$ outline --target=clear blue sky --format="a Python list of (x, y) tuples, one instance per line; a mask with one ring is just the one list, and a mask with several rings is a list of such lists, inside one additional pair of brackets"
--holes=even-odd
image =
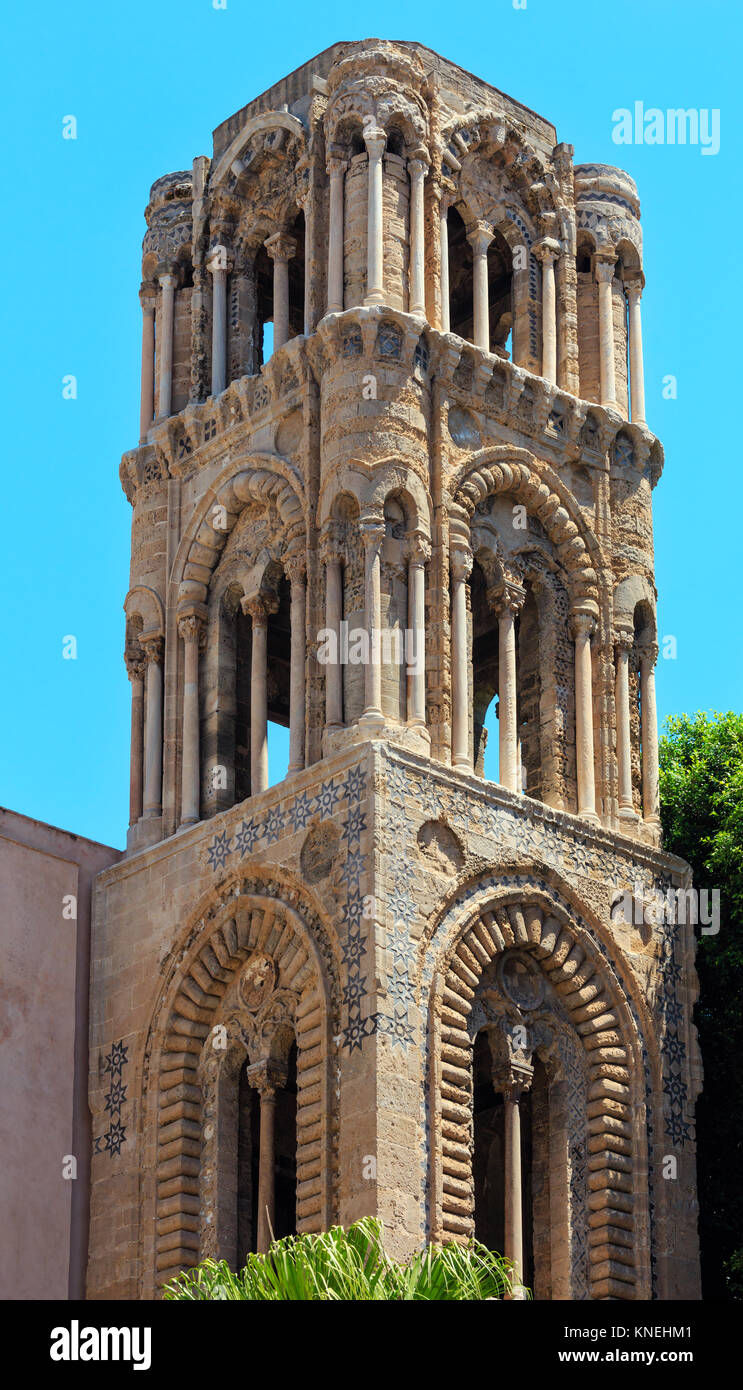
[[(152, 180), (211, 152), (211, 130), (262, 90), (336, 40), (378, 36), (419, 40), (551, 119), (579, 162), (619, 163), (638, 181), (642, 203), (647, 284), (643, 302), (648, 420), (665, 444), (666, 469), (654, 499), (661, 633), (677, 637), (678, 659), (659, 662), (659, 714), (741, 706), (739, 530), (743, 522), (739, 461), (741, 220), (741, 7), (721, 0), (627, 0), (617, 5), (588, 6), (575, 0), (528, 0), (524, 10), (505, 0), (463, 9), (435, 0), (414, 9), (380, 0), (372, 7), (227, 0), (227, 9), (215, 9), (211, 0), (135, 0), (116, 6), (80, 0), (70, 6), (41, 1), (6, 7), (3, 22), (4, 309), (3, 370), (5, 401), (1, 590), (3, 632), (1, 804), (104, 842), (123, 846), (128, 808), (129, 685), (123, 663), (123, 601), (128, 585), (130, 509), (117, 480), (120, 455), (137, 442), (141, 319), (138, 298), (143, 212)], [(690, 146), (615, 146), (611, 113), (638, 100), (648, 106), (720, 109), (722, 147), (715, 157)], [(62, 140), (62, 117), (73, 113), (78, 120), (78, 140)], [(660, 386), (667, 373), (678, 379), (678, 399), (663, 401)], [(78, 377), (78, 400), (62, 400), (62, 377)], [(63, 636), (77, 637), (77, 660), (62, 660)]]

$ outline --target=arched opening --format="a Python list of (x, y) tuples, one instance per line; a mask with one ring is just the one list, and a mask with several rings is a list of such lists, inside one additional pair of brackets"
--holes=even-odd
[(470, 584), (472, 620), (472, 644), (473, 736), (474, 770), (478, 776), (498, 780), (499, 767), (497, 698), (499, 669), (498, 652), (498, 621), (487, 598), (487, 582), (480, 564), (474, 560)]
[(278, 610), (268, 618), (267, 661), (267, 701), (268, 785), (274, 785), (286, 776), (289, 758), (290, 691), (291, 669), (291, 594), (289, 582), (283, 572), (278, 585)]
[(502, 1094), (494, 1089), (492, 1077), (492, 1061), (487, 1032), (484, 1028), (476, 1037), (473, 1052), (473, 1165), (475, 1238), (492, 1250), (501, 1254), (504, 1250), (505, 1224), (505, 1186), (504, 1182), (505, 1160), (504, 1111)]
[(256, 311), (256, 354), (255, 373), (259, 372), (261, 367), (269, 360), (273, 350), (273, 265), (264, 245), (260, 245), (255, 256), (254, 273)]
[(490, 351), (504, 357), (509, 357), (512, 339), (513, 319), (513, 258), (511, 250), (502, 234), (497, 229), (488, 251), (488, 285), (490, 340)]
[(238, 1270), (245, 1264), (247, 1254), (256, 1250), (258, 1201), (260, 1103), (257, 1091), (249, 1083), (245, 1064), (240, 1070), (238, 1086), (237, 1186), (237, 1200), (236, 1223), (237, 1241), (236, 1258)]
[(447, 216), (447, 229), (449, 272), (449, 304), (450, 332), (472, 342), (474, 333), (473, 314), (473, 258), (472, 249), (466, 237), (465, 223), (456, 207), (450, 207)]
[(288, 1054), (286, 1084), (276, 1091), (274, 1146), (275, 1222), (274, 1237), (278, 1239), (296, 1234), (297, 1224), (296, 1208), (297, 1203), (297, 1044), (293, 1041)]
[(391, 496), (386, 499), (384, 506), (385, 536), (382, 558), (381, 587), (381, 651), (382, 707), (384, 714), (396, 721), (404, 721), (406, 716), (406, 687), (405, 636), (408, 625), (408, 594), (405, 539), (407, 526), (404, 508), (399, 498)]
[(296, 244), (295, 252), (288, 262), (289, 300), (289, 339), (304, 334), (305, 304), (305, 222), (304, 213), (300, 211), (288, 229), (288, 234)]
[(544, 799), (541, 727), (541, 704), (542, 686), (541, 663), (545, 656), (540, 643), (539, 616), (536, 598), (531, 583), (527, 580), (525, 584), (526, 596), (517, 624), (517, 666), (519, 719), (518, 724), (522, 790), (535, 799)]

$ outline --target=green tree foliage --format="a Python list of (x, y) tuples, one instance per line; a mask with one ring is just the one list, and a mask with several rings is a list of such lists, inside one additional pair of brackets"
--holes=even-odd
[(703, 1292), (704, 1299), (743, 1299), (743, 714), (700, 713), (669, 718), (660, 746), (661, 813), (665, 848), (689, 861), (697, 889), (720, 889), (720, 932), (700, 937), (697, 961), (701, 992), (696, 1017), (704, 1067), (704, 1089), (697, 1108), (698, 1171)]
[(503, 1299), (512, 1289), (508, 1262), (474, 1240), (464, 1247), (453, 1242), (443, 1246), (430, 1245), (403, 1265), (391, 1259), (383, 1249), (381, 1222), (365, 1217), (347, 1230), (336, 1226), (326, 1233), (288, 1237), (274, 1241), (266, 1255), (249, 1254), (245, 1267), (235, 1274), (225, 1261), (206, 1260), (195, 1269), (181, 1274), (165, 1287), (164, 1298), (174, 1301), (226, 1300), (231, 1301), (468, 1301)]

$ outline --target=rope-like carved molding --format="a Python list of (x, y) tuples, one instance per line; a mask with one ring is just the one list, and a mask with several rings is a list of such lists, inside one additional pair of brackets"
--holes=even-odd
[(202, 1238), (201, 1181), (208, 1127), (203, 1123), (202, 1060), (219, 1017), (222, 999), (244, 961), (257, 952), (269, 955), (276, 964), (276, 988), (296, 995), (294, 1024), (297, 1046), (297, 1223), (299, 1231), (318, 1231), (328, 1224), (331, 1213), (331, 1088), (329, 1082), (331, 1014), (321, 954), (301, 916), (288, 904), (272, 898), (253, 896), (232, 901), (180, 970), (165, 1029), (160, 1057), (157, 1129), (156, 1283), (163, 1284), (181, 1269), (197, 1264)]
[(442, 1237), (467, 1241), (474, 1233), (472, 1069), (472, 1044), (467, 1025), (482, 971), (503, 951), (514, 945), (535, 955), (561, 999), (585, 1050), (588, 1072), (586, 1131), (588, 1155), (589, 1259), (591, 1298), (641, 1298), (636, 1260), (635, 1208), (638, 1200), (633, 1175), (636, 1164), (634, 1110), (637, 1089), (631, 1048), (624, 1034), (624, 1014), (608, 976), (559, 905), (525, 901), (522, 894), (516, 902), (505, 902), (480, 912), (458, 937), (442, 972), (432, 1017), (439, 1034), (433, 1046), (437, 1150), (437, 1221)]
[(538, 518), (556, 548), (558, 558), (570, 577), (574, 598), (598, 600), (598, 585), (596, 572), (585, 540), (563, 501), (538, 472), (533, 457), (525, 450), (510, 450), (507, 458), (496, 458), (489, 450), (481, 460), (476, 459), (455, 487), (452, 506), (452, 516), (468, 527), (477, 506), (489, 496), (508, 492), (523, 502), (529, 512)]
[(210, 498), (202, 520), (191, 540), (184, 563), (179, 590), (179, 601), (205, 602), (211, 577), (227, 539), (244, 507), (252, 502), (265, 503), (271, 501), (276, 507), (284, 527), (287, 551), (302, 547), (305, 540), (305, 525), (301, 497), (291, 482), (276, 469), (272, 458), (256, 455), (249, 465), (234, 473), (219, 486)]

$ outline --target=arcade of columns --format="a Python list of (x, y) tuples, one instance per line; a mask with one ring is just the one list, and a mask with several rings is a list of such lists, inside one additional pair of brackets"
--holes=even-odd
[[(132, 816), (140, 803), (142, 720), (144, 716), (144, 815), (160, 815), (158, 733), (162, 720), (161, 642), (146, 643), (147, 675), (143, 710), (140, 675), (132, 676)], [(522, 790), (517, 725), (515, 622), (526, 595), (521, 585), (505, 582), (502, 593), (491, 596), (499, 627), (500, 710), (499, 723), (500, 782), (513, 792)], [(590, 641), (597, 625), (594, 613), (577, 608), (570, 617), (575, 648), (576, 746), (579, 813), (596, 822)], [(456, 544), (451, 553), (452, 609), (452, 765), (469, 769), (466, 587), (473, 564), (468, 548)], [(199, 753), (198, 670), (206, 610), (187, 609), (178, 620), (186, 655), (183, 731), (184, 759), (181, 824), (199, 820)], [(264, 597), (242, 602), (252, 621), (251, 712), (251, 793), (267, 787), (266, 639), (269, 611)], [(302, 556), (291, 560), (291, 646), (290, 773), (304, 766), (305, 676), (305, 577)], [(384, 304), (382, 161), (386, 139), (384, 130), (366, 127), (363, 139), (368, 156), (366, 306)], [(601, 404), (617, 411), (612, 287), (617, 257), (604, 250), (596, 252)], [(641, 688), (644, 820), (659, 821), (654, 671), (657, 648), (647, 644), (641, 654)], [(344, 311), (344, 160), (329, 159), (328, 314)], [(429, 165), (423, 157), (408, 159), (410, 187), (410, 314), (425, 315), (424, 187)], [(213, 281), (211, 395), (218, 396), (227, 386), (227, 286), (231, 262), (227, 246), (217, 245), (206, 262)], [(620, 776), (619, 812), (632, 814), (629, 659), (634, 634), (617, 633), (617, 735)], [(561, 249), (558, 241), (545, 236), (532, 249), (542, 265), (542, 376), (556, 383), (558, 329), (554, 266)], [(495, 232), (480, 221), (466, 231), (473, 254), (474, 345), (489, 351), (488, 250)], [(263, 242), (273, 262), (274, 352), (287, 343), (289, 332), (289, 263), (296, 250), (296, 241), (279, 230)], [(626, 277), (632, 422), (645, 424), (641, 314), (642, 272)], [(166, 266), (158, 277), (162, 292), (157, 391), (157, 421), (171, 413), (173, 317), (175, 274)], [(385, 530), (379, 517), (360, 518), (366, 557), (365, 590), (370, 651), (375, 652), (374, 635), (380, 631), (380, 552)], [(141, 435), (143, 441), (154, 419), (155, 301), (150, 293), (143, 296)], [(425, 538), (409, 561), (410, 626), (417, 644), (424, 628)], [(326, 627), (337, 633), (342, 613), (342, 561), (330, 542), (326, 547)], [(362, 725), (371, 729), (382, 724), (380, 664), (374, 659), (367, 664)], [(337, 665), (326, 669), (326, 727), (332, 731), (342, 724), (342, 669)], [(408, 722), (425, 727), (425, 678), (422, 659), (408, 679)], [(447, 200), (441, 198), (442, 331), (449, 331)]]

